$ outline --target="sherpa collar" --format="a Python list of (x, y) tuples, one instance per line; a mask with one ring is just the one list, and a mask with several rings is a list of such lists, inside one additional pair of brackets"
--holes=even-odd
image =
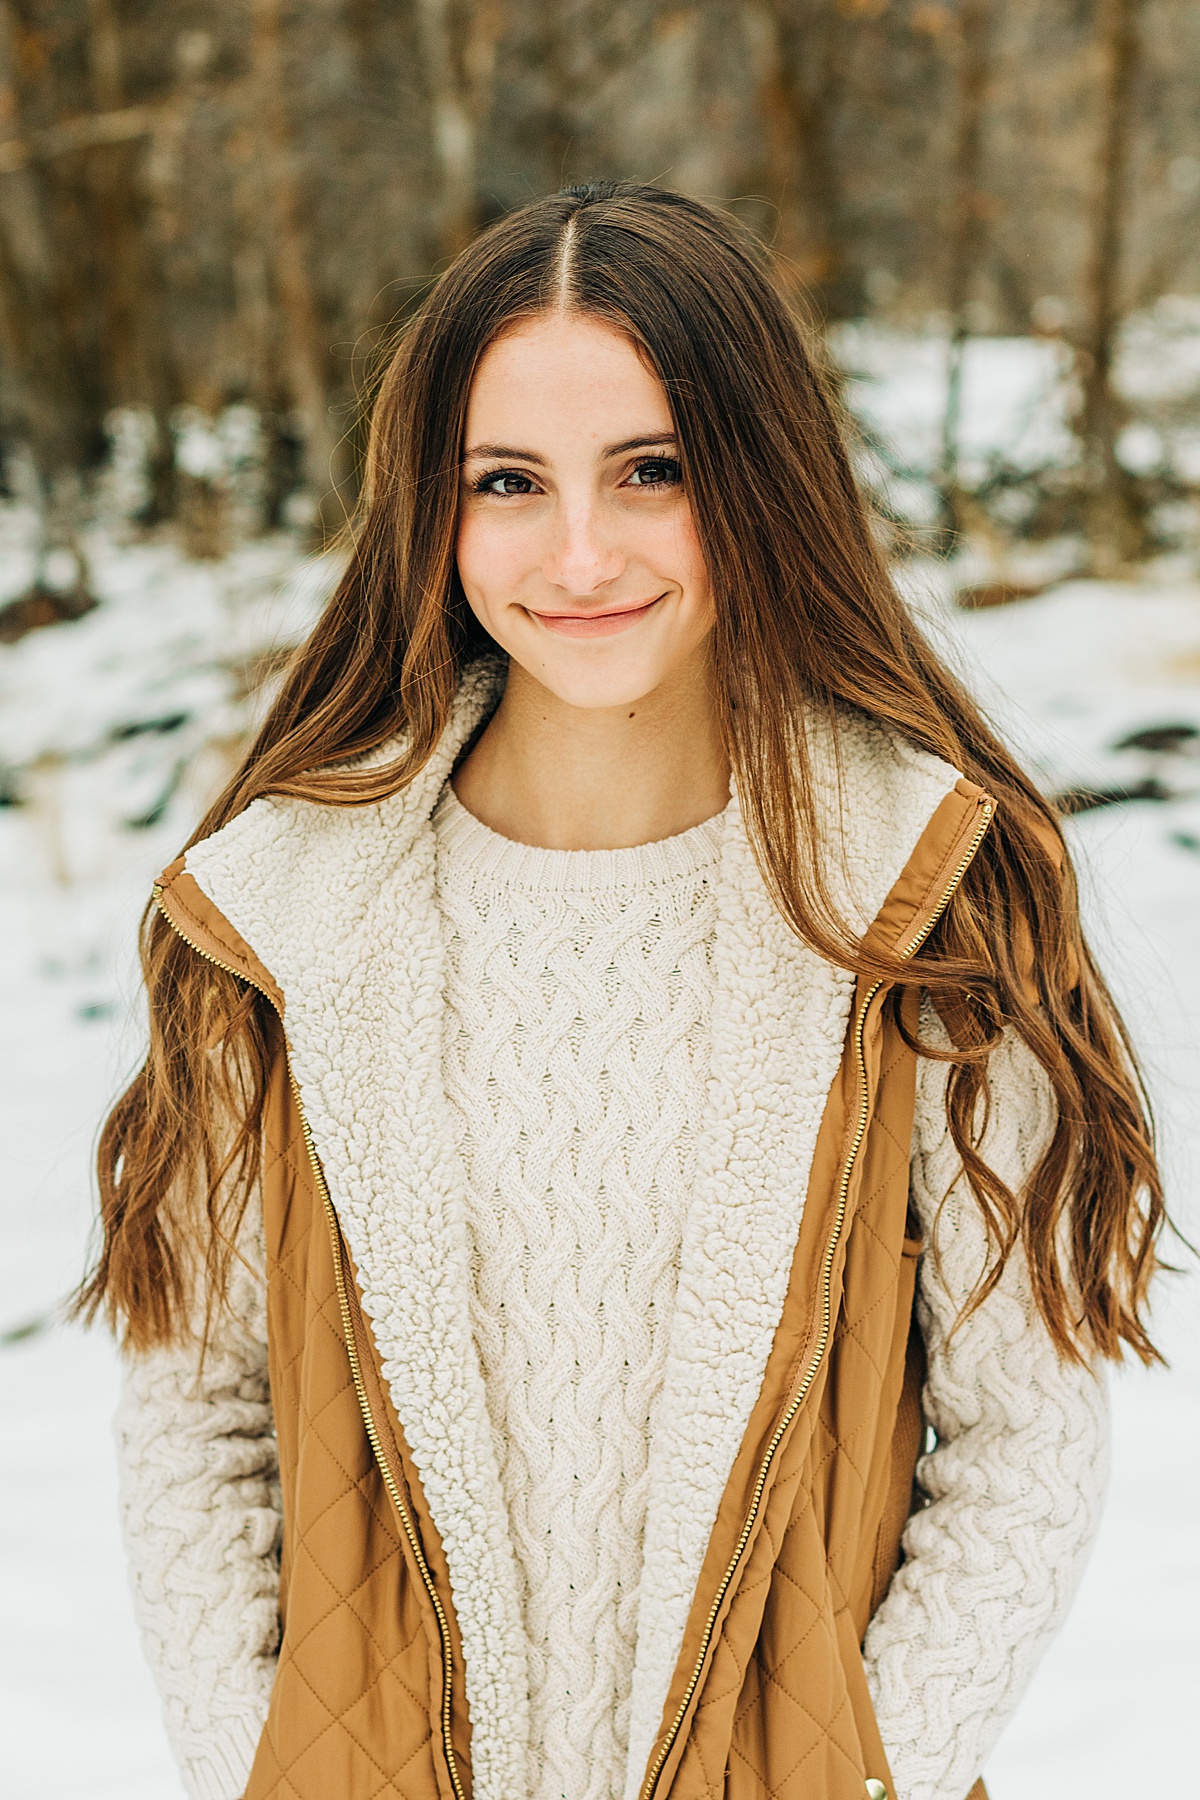
[[(496, 699), (497, 670), (481, 664), (463, 680), (450, 724), (429, 763), (405, 790), (376, 806), (353, 809), (262, 799), (187, 854), (186, 869), (268, 971), (282, 993), (292, 1069), (356, 1269), (384, 1374), (444, 1548), (464, 1653), (475, 1800), (508, 1800), (527, 1791), (528, 1681), (518, 1582), (477, 1354), (470, 1330), (466, 1191), (440, 1071), (444, 972), (431, 815), (457, 754)], [(853, 978), (817, 957), (788, 930), (763, 885), (735, 803), (728, 816), (718, 881), (710, 1078), (662, 1392), (656, 1414), (631, 1716), (627, 1795), (635, 1795), (658, 1727), (716, 1511), (759, 1393), (783, 1302), (821, 1117), (843, 1051)], [(848, 718), (840, 729), (840, 782), (830, 758), (818, 759), (817, 797), (832, 842), (841, 842), (842, 898), (853, 923), (865, 931), (893, 887), (934, 810), (959, 779), (956, 771), (868, 722)]]

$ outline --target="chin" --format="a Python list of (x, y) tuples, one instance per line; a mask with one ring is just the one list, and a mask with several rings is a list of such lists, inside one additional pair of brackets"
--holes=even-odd
[(636, 705), (670, 679), (674, 667), (660, 665), (657, 659), (592, 657), (568, 654), (525, 665), (527, 672), (562, 703), (581, 709), (600, 710)]

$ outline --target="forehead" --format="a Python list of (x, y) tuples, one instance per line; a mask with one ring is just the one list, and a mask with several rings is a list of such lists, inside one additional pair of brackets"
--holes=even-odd
[(506, 423), (509, 442), (514, 426), (522, 426), (521, 442), (535, 429), (585, 432), (588, 437), (610, 438), (615, 422), (632, 425), (618, 436), (671, 427), (670, 409), (661, 383), (631, 340), (608, 323), (585, 315), (554, 313), (523, 321), (503, 332), (486, 350), (476, 370), (468, 402), (467, 440), (494, 439)]

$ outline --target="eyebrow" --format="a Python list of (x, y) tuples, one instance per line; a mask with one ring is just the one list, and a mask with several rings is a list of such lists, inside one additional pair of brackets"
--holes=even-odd
[[(508, 445), (486, 443), (469, 447), (464, 454), (464, 460), (503, 459), (526, 462), (542, 467), (546, 466), (546, 459), (532, 451)], [(678, 445), (676, 434), (668, 432), (635, 437), (606, 446), (601, 454), (608, 458), (640, 449)]]

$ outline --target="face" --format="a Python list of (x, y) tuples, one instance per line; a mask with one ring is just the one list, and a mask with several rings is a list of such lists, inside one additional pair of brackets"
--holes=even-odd
[(529, 675), (569, 705), (588, 708), (616, 707), (640, 700), (704, 659), (715, 615), (708, 580), (680, 470), (677, 444), (665, 392), (627, 338), (605, 324), (584, 316), (549, 314), (512, 328), (491, 345), (481, 360), (469, 397), (457, 553), (459, 576), (472, 611), (491, 636)]

